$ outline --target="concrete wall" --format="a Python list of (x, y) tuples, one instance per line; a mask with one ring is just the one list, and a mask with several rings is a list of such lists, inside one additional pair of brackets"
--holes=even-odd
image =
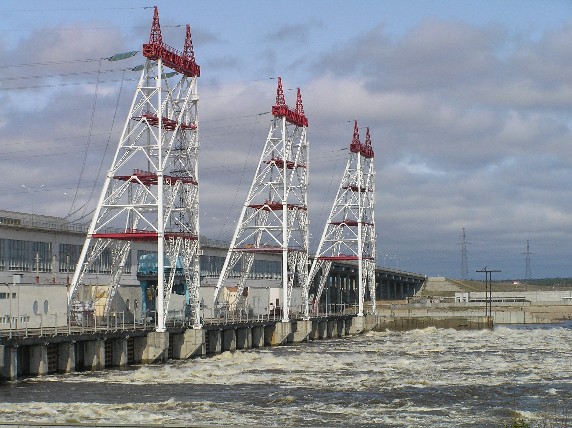
[[(566, 291), (522, 291), (500, 292), (493, 292), (492, 295), (493, 301), (504, 299), (508, 300), (518, 298), (522, 298), (528, 302), (535, 303), (541, 303), (572, 304), (572, 290)], [(486, 297), (484, 292), (459, 292), (455, 294), (455, 300), (458, 302), (471, 302), (471, 300), (484, 300)]]
[[(492, 316), (494, 324), (527, 324), (550, 323), (557, 322), (563, 319), (572, 319), (572, 305), (568, 304), (554, 305), (539, 304), (533, 305), (529, 303), (521, 305), (508, 303), (503, 305), (499, 304), (494, 304), (492, 310)], [(378, 310), (378, 315), (387, 318), (448, 318), (463, 317), (468, 318), (481, 317), (485, 315), (485, 308), (484, 303), (454, 304), (434, 304), (430, 305), (420, 305), (416, 304), (408, 305), (393, 305)]]
[(12, 329), (25, 328), (26, 324), (31, 328), (39, 328), (42, 324), (45, 326), (53, 326), (57, 323), (61, 325), (66, 325), (67, 301), (67, 287), (60, 285), (41, 285), (27, 283), (29, 284), (10, 284), (10, 289), (5, 285), (0, 285), (0, 292), (11, 293), (11, 299), (0, 299), (0, 319), (0, 329), (5, 330), (9, 329), (8, 319), (10, 314), (12, 315)]
[(453, 317), (406, 317), (394, 318), (378, 317), (376, 325), (373, 330), (376, 331), (383, 331), (387, 330), (394, 331), (404, 331), (416, 329), (423, 329), (428, 327), (462, 329), (479, 329), (492, 327), (491, 322), (487, 317), (464, 317), (457, 316)]

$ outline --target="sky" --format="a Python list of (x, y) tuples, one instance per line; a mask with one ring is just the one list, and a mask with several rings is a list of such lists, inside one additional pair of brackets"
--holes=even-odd
[[(483, 267), (502, 271), (492, 279), (524, 279), (528, 240), (532, 278), (572, 277), (572, 200), (569, 196), (572, 179), (572, 1), (365, 0), (360, 1), (292, 0), (287, 2), (202, 0), (188, 1), (101, 1), (96, 2), (4, 0), (0, 4), (0, 209), (64, 217), (76, 222), (89, 222), (119, 140), (140, 75), (131, 69), (144, 62), (140, 46), (148, 41), (154, 5), (158, 6), (164, 42), (182, 50), (186, 23), (191, 26), (196, 62), (202, 67), (199, 82), (200, 153), (199, 158), (201, 233), (209, 239), (230, 240), (269, 130), (278, 76), (282, 78), (287, 104), (295, 105), (295, 88), (300, 87), (308, 120), (310, 249), (315, 252), (346, 162), (356, 119), (363, 137), (368, 126), (375, 152), (377, 253), (379, 265), (432, 276), (462, 277), (461, 233), (466, 230), (468, 277), (484, 280)], [(137, 56), (121, 61), (107, 61), (113, 54), (138, 50)]]

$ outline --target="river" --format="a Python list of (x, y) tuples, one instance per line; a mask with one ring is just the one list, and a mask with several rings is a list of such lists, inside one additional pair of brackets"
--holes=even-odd
[(412, 427), (504, 427), (516, 415), (536, 426), (572, 426), (572, 323), (557, 325), (498, 326), (491, 330), (457, 330), (432, 328), (402, 332), (372, 332), (358, 336), (286, 346), (243, 351), (155, 366), (139, 366), (125, 370), (113, 370), (44, 376), (0, 385), (0, 422), (85, 424), (153, 424), (203, 426), (349, 426)]

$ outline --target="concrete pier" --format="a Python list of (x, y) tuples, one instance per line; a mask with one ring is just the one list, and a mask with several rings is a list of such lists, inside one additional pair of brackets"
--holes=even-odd
[(48, 365), (47, 350), (47, 346), (41, 345), (37, 345), (30, 347), (30, 363), (29, 367), (30, 375), (34, 375), (36, 376), (40, 375), (44, 375), (48, 373)]
[(82, 368), (85, 370), (89, 370), (94, 371), (103, 369), (105, 366), (105, 342), (100, 339), (80, 342), (83, 346), (84, 359)]
[(173, 353), (173, 358), (178, 359), (187, 359), (193, 357), (206, 355), (206, 332), (202, 329), (189, 329), (181, 333), (171, 335), (173, 343), (172, 345)]
[(314, 319), (316, 320), (312, 320), (312, 329), (309, 337), (311, 341), (312, 340), (318, 340), (325, 339), (326, 337), (327, 321), (323, 319)]
[(222, 331), (222, 351), (228, 351), (232, 352), (236, 350), (236, 329), (232, 328), (230, 329), (226, 329)]
[(76, 371), (75, 342), (66, 342), (58, 345), (58, 349), (57, 350), (58, 354), (57, 367), (58, 372), (62, 373), (66, 373)]
[(265, 341), (265, 337), (264, 335), (265, 331), (264, 326), (254, 326), (251, 330), (251, 334), (252, 334), (251, 338), (252, 342), (251, 341), (252, 348), (260, 348), (264, 346)]
[(242, 350), (243, 349), (248, 349), (252, 348), (252, 329), (248, 327), (244, 327), (240, 328), (237, 328), (236, 333), (236, 349)]
[(209, 355), (217, 354), (222, 352), (222, 329), (216, 329), (210, 330), (206, 330), (206, 354)]
[(162, 363), (168, 361), (169, 337), (169, 332), (162, 332), (150, 331), (147, 335), (144, 348), (143, 349), (141, 361), (142, 364), (149, 364)]
[(118, 338), (116, 339), (111, 339), (112, 356), (111, 363), (112, 367), (117, 367), (122, 368), (128, 365), (128, 340), (125, 338)]
[(2, 363), (0, 374), (0, 379), (9, 380), (16, 380), (18, 375), (18, 358), (17, 348), (0, 345), (0, 363)]
[(292, 324), (289, 322), (276, 322), (265, 327), (265, 344), (269, 346), (276, 346), (286, 344), (288, 337), (291, 333), (292, 329)]
[(309, 339), (310, 334), (312, 330), (312, 320), (299, 320), (292, 323), (292, 331), (288, 342), (294, 343), (298, 343), (305, 342)]

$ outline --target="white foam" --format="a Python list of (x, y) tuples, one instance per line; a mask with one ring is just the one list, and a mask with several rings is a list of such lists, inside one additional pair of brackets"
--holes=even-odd
[[(245, 405), (231, 396), (214, 400), (204, 397), (189, 402), (171, 397), (158, 397), (154, 402), (113, 404), (93, 403), (42, 403), (4, 404), (0, 408), (0, 420), (9, 422), (24, 421), (68, 423), (78, 422), (119, 424), (128, 422), (197, 424), (268, 425), (268, 414), (272, 415), (272, 423), (278, 425), (296, 425), (296, 419), (288, 419), (288, 414), (307, 417), (307, 424), (322, 425), (343, 424), (349, 426), (367, 423), (385, 425), (441, 426), (445, 414), (454, 427), (454, 421), (466, 423), (466, 404), (462, 398), (446, 407), (420, 402), (419, 396), (437, 391), (449, 391), (455, 388), (467, 388), (467, 399), (475, 401), (481, 399), (477, 391), (493, 388), (510, 391), (517, 386), (526, 392), (526, 385), (541, 385), (526, 398), (536, 400), (553, 399), (564, 392), (554, 384), (572, 385), (572, 366), (568, 363), (572, 357), (572, 329), (517, 329), (502, 327), (494, 330), (470, 331), (441, 330), (433, 328), (399, 333), (378, 332), (337, 341), (314, 342), (292, 347), (282, 347), (224, 353), (213, 357), (174, 362), (159, 366), (143, 366), (127, 371), (112, 370), (98, 373), (77, 373), (32, 379), (33, 383), (49, 382), (82, 383), (88, 388), (99, 388), (98, 383), (133, 384), (143, 392), (145, 385), (189, 384), (189, 391), (196, 385), (255, 385), (267, 394), (260, 397), (260, 403)], [(327, 391), (340, 398), (334, 403), (300, 399), (298, 391), (316, 392)], [(372, 392), (383, 393), (365, 406), (348, 400), (344, 397), (361, 396)], [(383, 400), (396, 394), (401, 398)], [(416, 390), (420, 395), (407, 395)]]

